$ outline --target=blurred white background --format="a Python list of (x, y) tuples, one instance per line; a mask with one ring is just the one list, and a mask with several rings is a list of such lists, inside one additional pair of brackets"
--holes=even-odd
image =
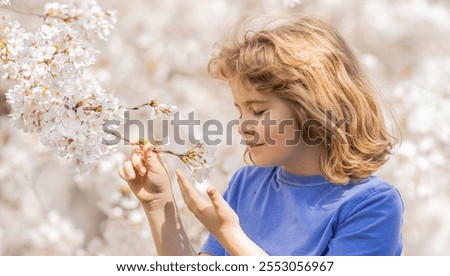
[[(336, 26), (359, 56), (374, 84), (398, 116), (402, 135), (402, 143), (392, 158), (377, 174), (391, 183), (400, 190), (405, 204), (404, 225), (404, 255), (450, 255), (450, 174), (448, 162), (450, 158), (450, 81), (450, 0), (380, 0), (376, 1), (340, 0), (261, 0), (230, 1), (224, 0), (159, 1), (153, 0), (98, 0), (103, 8), (118, 10), (118, 22), (108, 42), (101, 42), (98, 47), (101, 52), (92, 71), (99, 79), (106, 90), (112, 92), (126, 105), (136, 105), (155, 98), (165, 103), (176, 104), (185, 115), (194, 110), (199, 120), (217, 119), (225, 124), (237, 116), (228, 89), (223, 83), (207, 78), (206, 65), (216, 43), (226, 38), (233, 23), (244, 15), (275, 14), (297, 14), (312, 15), (329, 22)], [(36, 137), (10, 127), (6, 115), (9, 111), (3, 96), (10, 84), (1, 82), (0, 90), (0, 255), (151, 255), (155, 253), (145, 215), (116, 172), (132, 147), (122, 145), (120, 153), (100, 163), (88, 175), (76, 175), (67, 165), (66, 161), (49, 152)], [(216, 154), (217, 162), (209, 183), (224, 191), (233, 172), (243, 165), (243, 146), (239, 145), (237, 133), (233, 133), (234, 145), (219, 144)], [(206, 237), (206, 231), (178, 200), (185, 227), (197, 249)], [(0, 8), (0, 14), (16, 18), (30, 31), (41, 25), (42, 19), (32, 16), (15, 14)], [(14, 8), (23, 11), (41, 13), (44, 1), (12, 0)], [(172, 172), (183, 165), (169, 155), (166, 160)], [(132, 116), (144, 121), (149, 113), (139, 110)]]

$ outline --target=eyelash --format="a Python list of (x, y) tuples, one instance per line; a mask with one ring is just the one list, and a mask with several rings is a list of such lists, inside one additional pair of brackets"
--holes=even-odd
[(262, 110), (264, 111), (255, 112), (257, 111), (252, 111), (253, 115), (256, 116), (260, 116), (264, 114), (267, 110)]
[[(255, 112), (257, 111), (252, 111), (253, 115), (253, 116), (258, 117), (263, 115), (267, 110), (262, 110), (264, 111)], [(242, 113), (239, 117), (240, 120), (242, 117)]]

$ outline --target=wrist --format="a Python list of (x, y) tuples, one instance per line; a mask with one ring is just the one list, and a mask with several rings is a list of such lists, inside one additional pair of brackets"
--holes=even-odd
[(250, 239), (245, 233), (240, 226), (233, 229), (227, 233), (216, 236), (219, 242), (224, 248), (228, 252), (233, 256), (263, 256), (268, 254)]
[(155, 212), (162, 210), (169, 204), (174, 202), (173, 196), (171, 194), (169, 195), (161, 195), (150, 200), (144, 201), (141, 200), (140, 202), (144, 209), (146, 213), (150, 213)]
[(224, 246), (225, 250), (230, 245), (234, 244), (238, 241), (241, 241), (247, 238), (248, 240), (248, 237), (240, 226), (241, 225), (238, 225), (231, 228), (225, 229), (222, 231), (217, 232), (219, 233), (212, 233), (223, 247)]

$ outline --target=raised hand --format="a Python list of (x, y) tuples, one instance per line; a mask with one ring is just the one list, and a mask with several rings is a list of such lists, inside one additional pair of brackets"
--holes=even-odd
[(134, 149), (129, 157), (125, 161), (122, 168), (119, 169), (119, 174), (123, 179), (127, 181), (131, 189), (146, 210), (151, 211), (163, 207), (167, 202), (172, 200), (172, 193), (169, 176), (164, 162), (157, 152), (153, 152), (153, 145), (149, 144), (142, 146), (139, 145), (138, 139), (132, 139), (129, 144), (140, 146), (138, 148)]
[(202, 197), (200, 193), (184, 175), (180, 170), (176, 170), (177, 178), (182, 196), (188, 208), (207, 229), (218, 239), (225, 236), (231, 236), (236, 232), (241, 232), (241, 230), (238, 217), (234, 210), (230, 207), (219, 192), (213, 187), (208, 187), (207, 191), (210, 201)]

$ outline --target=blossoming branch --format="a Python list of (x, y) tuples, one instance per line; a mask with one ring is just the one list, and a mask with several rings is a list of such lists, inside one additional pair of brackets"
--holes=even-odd
[[(103, 10), (95, 0), (72, 0), (68, 4), (48, 3), (44, 6), (43, 23), (36, 32), (26, 32), (17, 20), (10, 20), (4, 16), (0, 16), (0, 71), (3, 79), (13, 80), (15, 84), (6, 93), (7, 102), (11, 105), (10, 121), (12, 125), (27, 132), (37, 133), (42, 143), (61, 156), (66, 158), (80, 172), (87, 172), (95, 161), (109, 157), (113, 151), (117, 151), (117, 146), (101, 143), (105, 139), (114, 135), (103, 128), (106, 121), (113, 120), (124, 121), (124, 110), (136, 110), (143, 107), (151, 107), (151, 119), (163, 115), (172, 116), (177, 110), (176, 106), (169, 106), (152, 101), (132, 108), (127, 108), (119, 104), (119, 100), (104, 90), (95, 78), (85, 70), (95, 63), (98, 52), (95, 48), (96, 39), (106, 40), (116, 22), (116, 12), (108, 10)], [(211, 150), (204, 143), (195, 146), (184, 154), (162, 149), (162, 145), (155, 145), (154, 151), (176, 155), (191, 169), (196, 180), (200, 182), (207, 176), (214, 161)], [(0, 5), (10, 5), (9, 0), (1, 0)]]

